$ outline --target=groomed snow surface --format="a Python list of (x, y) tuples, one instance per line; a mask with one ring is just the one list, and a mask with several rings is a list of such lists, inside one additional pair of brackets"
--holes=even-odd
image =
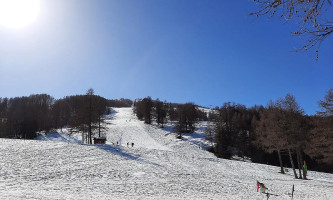
[[(263, 182), (268, 188), (268, 192), (279, 196), (272, 196), (268, 199), (291, 199), (290, 195), (293, 184), (295, 186), (294, 199), (333, 199), (333, 175), (309, 171), (308, 176), (309, 180), (296, 180), (291, 173), (284, 175), (279, 173), (279, 167), (238, 161), (219, 159), (189, 140), (182, 141), (177, 139), (173, 133), (143, 123), (134, 116), (131, 108), (115, 108), (110, 120), (109, 130), (106, 136), (108, 144), (104, 145), (81, 145), (78, 140), (60, 134), (38, 138), (41, 140), (22, 140), (0, 139), (0, 199), (156, 199), (266, 199), (265, 195), (256, 191), (256, 180)], [(127, 142), (134, 143), (134, 147), (127, 146)]]

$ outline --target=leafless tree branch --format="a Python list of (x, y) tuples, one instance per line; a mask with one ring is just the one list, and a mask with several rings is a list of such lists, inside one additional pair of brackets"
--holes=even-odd
[(278, 15), (288, 20), (295, 19), (299, 25), (299, 30), (292, 34), (296, 36), (301, 36), (306, 38), (305, 45), (296, 51), (308, 50), (312, 48), (316, 48), (316, 55), (318, 60), (318, 54), (321, 44), (333, 31), (333, 22), (327, 19), (333, 17), (333, 11), (332, 4), (331, 0), (252, 0), (257, 4), (259, 8), (256, 12), (250, 13), (250, 15), (260, 16), (264, 15), (268, 15), (271, 17)]

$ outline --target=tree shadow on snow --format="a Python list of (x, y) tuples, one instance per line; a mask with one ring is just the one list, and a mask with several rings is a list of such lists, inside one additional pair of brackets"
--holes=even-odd
[(163, 128), (162, 129), (166, 131), (171, 133), (174, 132), (174, 128), (173, 125), (169, 124), (165, 124)]
[(81, 144), (81, 141), (76, 138), (75, 138), (70, 135), (66, 135), (68, 134), (61, 132), (62, 133), (55, 132), (51, 132), (53, 133), (48, 133), (44, 135), (41, 135), (36, 138), (36, 140), (41, 140), (50, 141), (63, 142), (74, 143)]
[(204, 141), (205, 140), (203, 135), (199, 133), (193, 132), (195, 133), (183, 133), (183, 139), (181, 140), (186, 141), (187, 141), (194, 145), (196, 145), (204, 149), (208, 148), (207, 147), (207, 146)]
[(117, 146), (117, 147), (110, 145), (106, 145), (107, 144), (103, 145), (96, 145), (96, 147), (102, 150), (106, 151), (110, 153), (124, 157), (127, 159), (129, 159), (144, 163), (149, 164), (160, 167), (162, 166), (158, 164), (154, 162), (153, 162), (143, 159), (138, 155), (133, 155), (124, 151), (121, 147)]
[(108, 120), (113, 120), (116, 113), (119, 113), (117, 111), (112, 108), (110, 108), (110, 114), (104, 116), (105, 119)]

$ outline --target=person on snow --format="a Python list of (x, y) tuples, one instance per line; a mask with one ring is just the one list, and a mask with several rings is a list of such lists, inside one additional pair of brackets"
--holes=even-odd
[(304, 161), (303, 169), (304, 175), (304, 179), (308, 179), (306, 178), (307, 174), (307, 168), (306, 161)]
[(260, 190), (261, 193), (266, 193), (266, 189), (267, 191), (268, 189), (264, 184), (259, 182), (258, 180), (257, 183), (257, 192)]

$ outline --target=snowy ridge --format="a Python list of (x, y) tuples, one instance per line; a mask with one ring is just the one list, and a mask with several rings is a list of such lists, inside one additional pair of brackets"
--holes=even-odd
[[(106, 136), (109, 144), (105, 145), (82, 145), (75, 143), (47, 141), (37, 141), (0, 139), (0, 191), (1, 199), (259, 199), (266, 199), (265, 195), (256, 191), (256, 180), (263, 182), (268, 187), (268, 191), (279, 196), (272, 196), (268, 199), (291, 199), (290, 194), (293, 183), (295, 186), (294, 199), (333, 199), (333, 175), (309, 171), (308, 177), (312, 180), (296, 180), (291, 173), (286, 175), (278, 173), (278, 167), (216, 158), (213, 154), (203, 150), (189, 141), (183, 141), (176, 139), (174, 135), (168, 131), (144, 124), (136, 119), (130, 108), (116, 108), (113, 113), (109, 132)], [(134, 147), (127, 147), (127, 142), (134, 142)], [(110, 144), (118, 142), (119, 146)]]

